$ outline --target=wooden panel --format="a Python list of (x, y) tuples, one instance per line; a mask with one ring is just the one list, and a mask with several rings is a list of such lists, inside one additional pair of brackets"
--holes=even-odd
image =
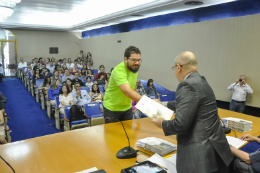
[[(95, 167), (106, 170), (106, 172), (111, 173), (120, 172), (120, 170), (135, 164), (136, 158), (123, 160), (116, 158), (116, 153), (122, 148), (128, 145), (127, 139), (120, 122), (118, 123), (114, 123), (92, 127), (45, 136), (0, 146), (0, 155), (10, 163), (16, 172), (29, 173), (35, 172), (39, 173), (43, 172), (54, 173), (73, 173)], [(123, 122), (131, 141), (131, 147), (145, 151), (136, 145), (137, 140), (147, 137), (157, 137), (169, 141), (177, 145), (176, 136), (165, 137), (163, 131), (154, 125), (149, 118), (145, 118), (141, 119), (133, 120)], [(219, 112), (220, 117), (236, 117), (248, 120), (253, 121), (253, 129), (247, 133), (255, 135), (260, 135), (260, 128), (256, 125), (260, 123), (260, 118), (250, 116), (220, 109)], [(13, 171), (0, 159), (0, 173), (10, 173)], [(238, 137), (242, 135), (242, 133), (237, 132)], [(151, 154), (151, 152), (146, 151), (146, 152)], [(232, 132), (231, 135), (235, 135)]]

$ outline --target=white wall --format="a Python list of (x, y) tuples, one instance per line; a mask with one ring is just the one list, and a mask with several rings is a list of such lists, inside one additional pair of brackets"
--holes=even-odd
[[(44, 31), (22, 30), (18, 30), (10, 29), (14, 34), (16, 36), (17, 42), (17, 59), (19, 63), (20, 61), (20, 57), (23, 57), (26, 62), (32, 60), (32, 58), (46, 57), (55, 57), (55, 59), (71, 58), (74, 59), (79, 56), (80, 46), (80, 38), (79, 33), (67, 32)], [(49, 47), (58, 47), (59, 49), (59, 53), (57, 54), (49, 54)]]
[[(93, 54), (94, 66), (96, 68), (103, 63), (106, 67), (106, 71), (123, 61), (124, 50), (131, 44), (141, 49), (143, 61), (139, 73), (139, 79), (146, 79), (153, 78), (155, 82), (170, 90), (175, 91), (179, 82), (177, 80), (171, 68), (175, 57), (183, 51), (192, 51), (197, 56), (199, 73), (205, 77), (213, 89), (215, 93), (217, 100), (227, 101), (231, 101), (231, 92), (227, 90), (227, 87), (238, 79), (240, 74), (245, 74), (248, 78), (248, 83), (254, 91), (252, 95), (248, 96), (246, 104), (255, 107), (260, 107), (260, 84), (259, 75), (260, 53), (260, 15), (242, 17), (225, 19), (195, 23), (173, 26), (156, 28), (104, 36), (90, 38), (81, 40), (81, 48), (85, 51), (89, 51)], [(123, 42), (117, 43), (118, 39)]]

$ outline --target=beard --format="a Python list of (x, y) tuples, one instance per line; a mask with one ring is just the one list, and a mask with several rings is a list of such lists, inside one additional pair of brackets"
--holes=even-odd
[(130, 67), (128, 61), (127, 63), (127, 67), (130, 71), (134, 73), (138, 72), (138, 71), (140, 67), (140, 65), (134, 65), (132, 66), (137, 66), (139, 68), (133, 69), (134, 68)]

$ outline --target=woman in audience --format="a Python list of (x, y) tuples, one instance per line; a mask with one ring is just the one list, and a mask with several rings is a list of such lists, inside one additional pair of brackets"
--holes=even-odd
[(68, 69), (65, 63), (64, 65), (63, 63), (62, 67), (64, 71), (67, 69)]
[(87, 65), (83, 65), (82, 69), (86, 69), (84, 70), (87, 71)]
[(63, 85), (59, 92), (59, 101), (60, 103), (59, 108), (60, 108), (59, 110), (60, 114), (64, 115), (65, 114), (64, 110), (65, 106), (72, 105), (73, 105), (73, 99), (71, 91), (68, 86), (69, 85)]
[(85, 86), (90, 88), (90, 92), (92, 89), (93, 81), (92, 83), (91, 78), (89, 75), (86, 79), (87, 82), (86, 82)]
[(93, 71), (90, 69), (88, 69), (87, 72), (87, 76), (93, 77), (94, 75)]
[(103, 93), (100, 91), (99, 92), (99, 88), (98, 85), (94, 84), (92, 86), (91, 93), (90, 91), (89, 95), (91, 98), (91, 102), (102, 102), (104, 97)]
[(84, 59), (83, 49), (82, 51), (81, 49), (79, 56), (77, 56), (81, 59), (82, 57)]
[(56, 64), (58, 65), (55, 65), (54, 71), (57, 71), (61, 68), (60, 65)]
[(42, 82), (39, 88), (40, 93), (43, 89), (45, 95), (46, 95), (45, 97), (47, 98), (47, 91), (50, 87), (51, 85), (51, 80), (50, 76), (46, 75), (48, 76), (45, 76), (43, 83)]
[[(68, 58), (68, 60), (67, 65), (68, 63), (70, 67), (72, 63), (71, 58)], [(68, 68), (69, 68), (69, 67), (68, 66)]]
[(105, 78), (104, 77), (104, 73), (99, 73), (98, 78), (96, 81), (97, 81), (97, 85), (100, 85), (105, 86), (107, 82)]
[(64, 71), (61, 67), (58, 71), (59, 76), (61, 79), (64, 74)]
[(66, 83), (68, 86), (70, 90), (70, 91), (74, 92), (75, 90), (72, 84), (72, 80), (69, 78), (67, 78)]
[(40, 70), (37, 68), (35, 71), (35, 72), (32, 78), (32, 81), (34, 85), (36, 84), (36, 80), (39, 79), (43, 79), (43, 76), (44, 75), (40, 74)]
[(82, 76), (85, 80), (86, 76), (86, 70), (83, 68), (82, 67), (80, 74), (81, 74), (81, 78)]
[(105, 66), (104, 65), (100, 65), (98, 72), (99, 74), (100, 72), (100, 68), (104, 68), (105, 71)]
[[(59, 71), (54, 71), (53, 75), (51, 79), (54, 80), (59, 80), (60, 84), (62, 82), (61, 78), (59, 74)], [(61, 68), (61, 70), (62, 70), (62, 69)]]
[(59, 86), (59, 82), (60, 84), (59, 80), (55, 80), (57, 79), (53, 80), (50, 89), (49, 87), (47, 94), (48, 92), (48, 98), (50, 101), (51, 105), (56, 105), (55, 96), (56, 98), (59, 94), (60, 87)]
[(106, 81), (107, 81), (104, 87), (105, 90), (107, 90), (110, 78), (111, 74), (110, 76), (110, 73), (107, 73), (106, 77)]
[(144, 90), (146, 90), (146, 94), (149, 96), (150, 95), (158, 95), (159, 98), (159, 94), (156, 89), (153, 85), (153, 79), (149, 79), (147, 83), (147, 88)]
[(80, 62), (78, 65), (79, 68), (83, 68), (83, 61), (81, 59)]
[(55, 63), (53, 62), (55, 62), (55, 58), (53, 56), (51, 59), (51, 62)]
[(93, 65), (93, 61), (92, 56), (90, 52), (87, 53), (86, 62), (90, 62), (91, 65)]
[(42, 57), (40, 57), (38, 63), (42, 64)]
[(74, 73), (78, 71), (78, 65), (75, 65), (73, 71), (73, 76), (74, 74)]
[(90, 62), (87, 62), (87, 69), (90, 69), (91, 71), (92, 67), (92, 66)]

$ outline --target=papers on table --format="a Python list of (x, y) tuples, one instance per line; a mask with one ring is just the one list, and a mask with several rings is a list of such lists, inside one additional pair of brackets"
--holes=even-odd
[(166, 120), (170, 120), (174, 112), (174, 111), (171, 110), (157, 102), (151, 99), (146, 96), (142, 96), (142, 97), (137, 104), (136, 107), (138, 109), (147, 116), (151, 118), (155, 115), (155, 116), (164, 118)]
[(166, 169), (167, 173), (177, 173), (176, 166), (176, 154), (175, 154), (170, 157), (165, 159), (159, 155), (158, 154), (154, 154), (153, 156), (148, 159), (150, 161), (158, 165), (159, 166), (160, 166), (167, 169), (167, 171)]
[(248, 131), (252, 129), (252, 121), (249, 121), (241, 119), (229, 117), (228, 118), (224, 118), (222, 119), (226, 127), (230, 128), (230, 129), (238, 131), (243, 133)]
[(99, 170), (95, 167), (91, 168), (90, 169), (79, 172), (75, 172), (78, 173), (91, 173), (95, 171), (97, 171)]
[(239, 148), (245, 144), (246, 142), (247, 144), (247, 141), (241, 140), (241, 139), (229, 136), (226, 136), (228, 143), (234, 147), (238, 149)]

